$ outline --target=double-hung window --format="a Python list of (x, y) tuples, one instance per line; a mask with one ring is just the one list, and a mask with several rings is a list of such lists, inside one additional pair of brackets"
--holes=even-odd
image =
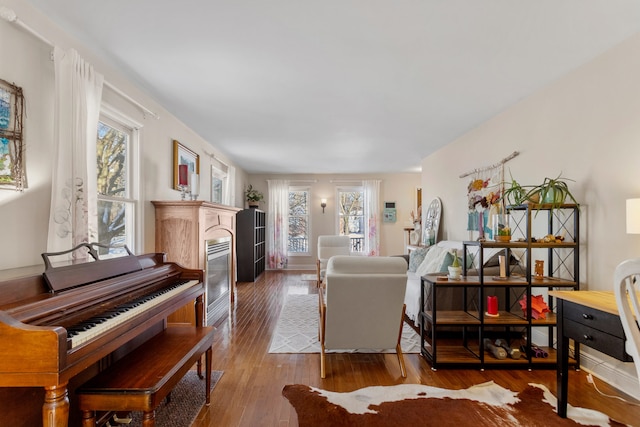
[(351, 242), (351, 252), (364, 252), (365, 229), (364, 206), (364, 192), (362, 187), (345, 187), (337, 189), (338, 211), (338, 235), (349, 235)]
[(289, 187), (289, 203), (288, 236), (288, 255), (309, 255), (310, 217), (310, 211), (309, 200), (310, 192), (308, 187)]
[[(97, 211), (98, 239), (101, 244), (118, 247), (126, 244), (130, 250), (135, 251), (139, 239), (138, 235), (140, 227), (136, 209), (139, 195), (137, 165), (138, 133), (137, 128), (134, 124), (114, 110), (103, 105), (98, 125), (96, 145), (97, 201)], [(124, 248), (116, 248), (109, 250), (101, 249), (101, 256), (115, 256), (125, 253)]]

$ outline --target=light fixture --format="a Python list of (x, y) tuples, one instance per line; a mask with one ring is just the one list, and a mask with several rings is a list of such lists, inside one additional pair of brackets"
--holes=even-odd
[(323, 199), (325, 198), (321, 199), (321, 205), (323, 214), (325, 213), (325, 209), (327, 205), (327, 199)]
[(640, 198), (633, 199), (626, 199), (626, 230), (627, 234), (640, 234)]

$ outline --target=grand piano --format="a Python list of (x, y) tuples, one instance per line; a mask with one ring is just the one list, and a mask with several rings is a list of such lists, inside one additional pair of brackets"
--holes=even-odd
[[(69, 392), (76, 383), (84, 381), (102, 370), (167, 327), (166, 317), (185, 305), (195, 301), (196, 326), (204, 326), (203, 298), (204, 294), (203, 271), (183, 268), (175, 263), (166, 262), (164, 254), (155, 253), (136, 256), (127, 250), (127, 255), (118, 258), (100, 259), (97, 244), (83, 244), (71, 250), (90, 254), (89, 262), (58, 266), (51, 262), (52, 256), (64, 253), (44, 254), (44, 273), (0, 281), (0, 413), (0, 420), (9, 421), (9, 425), (18, 426), (33, 415), (33, 396), (40, 397), (41, 417), (43, 426), (68, 426), (70, 413)], [(16, 417), (12, 421), (2, 417)]]

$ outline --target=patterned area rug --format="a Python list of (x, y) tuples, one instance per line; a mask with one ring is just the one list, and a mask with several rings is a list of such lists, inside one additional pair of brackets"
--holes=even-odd
[[(318, 294), (307, 294), (305, 295), (288, 295), (279, 318), (268, 353), (320, 353), (320, 344), (318, 338)], [(420, 353), (420, 337), (410, 326), (405, 323), (403, 329), (401, 346), (404, 353)], [(358, 352), (358, 350), (331, 350), (326, 353), (339, 352)], [(379, 352), (386, 352), (395, 353), (394, 349)], [(371, 350), (362, 350), (367, 353), (376, 352)]]
[(450, 390), (417, 384), (405, 384), (393, 386), (374, 386), (346, 393), (332, 392), (299, 384), (284, 386), (283, 393), (296, 410), (300, 427), (322, 426), (327, 427), (357, 426), (378, 427), (421, 425), (438, 426), (511, 426), (515, 427), (544, 426), (623, 426), (604, 414), (594, 410), (568, 406), (568, 418), (560, 418), (555, 412), (556, 398), (545, 386), (531, 383), (527, 389), (519, 393), (508, 390), (492, 382), (488, 382), (461, 390)]
[[(176, 386), (171, 394), (171, 401), (167, 404), (166, 398), (161, 404), (156, 411), (156, 427), (180, 427), (191, 426), (203, 406), (205, 402), (205, 379), (200, 379), (197, 375), (197, 371), (189, 371), (181, 381)], [(136, 412), (132, 414), (132, 422), (127, 426), (134, 427), (142, 427), (142, 412)], [(211, 389), (213, 390), (223, 374), (223, 371), (212, 371)], [(213, 392), (211, 398), (212, 402), (214, 398)]]

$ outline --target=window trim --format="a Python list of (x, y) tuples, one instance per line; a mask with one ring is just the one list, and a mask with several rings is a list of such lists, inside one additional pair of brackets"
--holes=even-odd
[[(133, 240), (134, 238), (134, 247), (129, 249), (135, 253), (142, 253), (143, 249), (144, 236), (142, 212), (141, 205), (142, 184), (141, 180), (144, 175), (143, 168), (140, 161), (141, 131), (143, 124), (135, 120), (110, 104), (102, 101), (99, 116), (99, 121), (103, 120), (103, 117), (114, 122), (119, 126), (126, 128), (130, 133), (128, 167), (128, 178), (130, 182), (129, 194), (126, 200), (133, 208), (132, 222), (134, 227)], [(102, 200), (111, 200), (108, 196), (100, 196)], [(96, 194), (96, 200), (100, 197)], [(123, 199), (117, 199), (119, 202)]]
[[(308, 205), (307, 208), (307, 237), (308, 243), (306, 252), (290, 252), (287, 246), (287, 255), (290, 257), (300, 257), (302, 256), (307, 257), (312, 255), (311, 241), (312, 231), (313, 230), (312, 225), (311, 204), (312, 194), (311, 187), (307, 185), (290, 185), (288, 189), (289, 192), (296, 191), (305, 191), (308, 193), (307, 200)], [(286, 219), (289, 221), (289, 218)]]
[[(340, 208), (339, 210), (340, 193), (347, 192), (358, 192), (363, 193), (363, 220), (364, 218), (364, 203), (367, 203), (364, 199), (365, 196), (364, 191), (364, 185), (346, 185), (344, 186), (337, 186), (335, 189), (335, 199), (336, 201), (334, 209), (335, 211), (335, 222), (334, 229), (336, 234), (340, 236)], [(357, 254), (364, 254), (364, 244), (362, 251), (352, 251), (352, 253)], [(366, 233), (363, 233), (363, 240), (367, 239)]]

